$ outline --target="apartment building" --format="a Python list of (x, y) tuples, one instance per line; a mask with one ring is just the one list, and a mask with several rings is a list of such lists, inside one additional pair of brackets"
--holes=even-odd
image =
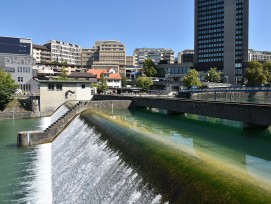
[(178, 63), (181, 63), (192, 62), (193, 64), (194, 60), (194, 50), (187, 49), (183, 51), (178, 53)]
[(224, 76), (227, 76), (228, 82), (233, 84), (237, 83), (241, 83), (244, 71), (245, 64), (248, 60), (248, 35), (249, 13), (249, 0), (195, 0), (195, 20), (194, 59), (196, 70), (206, 72), (211, 68), (214, 67), (223, 72)]
[(51, 52), (49, 48), (48, 50), (48, 47), (41, 45), (33, 44), (33, 58), (35, 59), (36, 63), (40, 64), (41, 63), (50, 63), (51, 61)]
[[(101, 70), (103, 67), (110, 66), (111, 63), (115, 71), (118, 70), (119, 73), (125, 73), (126, 57), (126, 50), (125, 45), (120, 42), (121, 41), (113, 40), (107, 40), (103, 41), (96, 41), (94, 46), (93, 47), (93, 48), (82, 49), (81, 57), (82, 55), (81, 65), (84, 67), (100, 68)], [(116, 69), (116, 65), (120, 66)]]
[(271, 52), (269, 51), (256, 51), (252, 49), (249, 49), (249, 61), (257, 61), (262, 62), (267, 61), (271, 61)]
[(80, 66), (81, 64), (81, 46), (74, 44), (71, 43), (54, 40), (50, 40), (45, 46), (51, 51), (51, 61), (54, 62), (67, 62), (67, 64), (71, 65), (75, 65)]
[(173, 64), (175, 59), (174, 56), (174, 52), (172, 49), (160, 48), (136, 48), (133, 53), (134, 61), (135, 59), (135, 64), (136, 66), (140, 66), (142, 67), (145, 60), (146, 59), (150, 58), (156, 65), (161, 61), (167, 61), (169, 65), (170, 64)]

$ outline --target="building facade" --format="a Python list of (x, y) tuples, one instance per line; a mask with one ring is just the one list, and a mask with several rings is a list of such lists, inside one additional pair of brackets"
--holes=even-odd
[(4, 71), (8, 72), (16, 83), (19, 85), (21, 90), (26, 93), (33, 92), (37, 91), (36, 83), (33, 79), (33, 68), (32, 45), (32, 40), (27, 38), (7, 37), (0, 37), (0, 67), (2, 67)]
[(64, 63), (65, 62), (70, 65), (75, 65), (80, 66), (81, 64), (81, 47), (78, 45), (66, 42), (59, 41), (55, 40), (51, 40), (46, 44), (45, 45), (51, 52), (51, 61), (54, 62)]
[(228, 78), (229, 83), (240, 83), (242, 80), (245, 62), (248, 62), (248, 35), (249, 13), (249, 0), (195, 0), (195, 28), (194, 51), (195, 51), (194, 58), (195, 67), (199, 71), (207, 72), (210, 68), (215, 67), (219, 70), (224, 72), (222, 74)]
[(257, 61), (262, 62), (267, 61), (271, 61), (271, 52), (269, 51), (256, 51), (252, 49), (249, 49), (249, 61)]
[(174, 56), (174, 52), (172, 49), (158, 48), (136, 48), (133, 53), (135, 64), (136, 66), (140, 66), (143, 67), (144, 60), (150, 58), (156, 65), (161, 61), (165, 61), (169, 64), (173, 64), (175, 59)]
[(193, 64), (194, 60), (194, 50), (191, 50), (187, 49), (183, 51), (178, 53), (178, 63), (181, 63), (192, 62)]
[(93, 47), (93, 48), (82, 49), (82, 53), (81, 54), (82, 58), (81, 62), (83, 67), (89, 67), (94, 68), (98, 66), (98, 67), (102, 68), (102, 66), (107, 67), (105, 66), (110, 66), (111, 63), (115, 70), (116, 68), (116, 64), (118, 64), (119, 68), (117, 69), (119, 73), (125, 73), (126, 57), (126, 50), (125, 45), (120, 42), (121, 41), (113, 40), (107, 40), (103, 41), (96, 41), (94, 46)]
[(51, 61), (51, 51), (45, 46), (33, 44), (33, 58), (35, 59), (36, 63), (40, 64), (41, 63), (50, 63)]

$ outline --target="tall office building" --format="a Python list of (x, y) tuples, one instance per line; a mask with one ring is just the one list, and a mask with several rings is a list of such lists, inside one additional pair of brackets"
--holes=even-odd
[(249, 13), (249, 0), (195, 0), (195, 20), (194, 59), (195, 66), (198, 71), (208, 71), (210, 68), (215, 67), (219, 70), (223, 71), (223, 75), (227, 78), (229, 83), (240, 83), (244, 72), (245, 64), (248, 60), (248, 35)]

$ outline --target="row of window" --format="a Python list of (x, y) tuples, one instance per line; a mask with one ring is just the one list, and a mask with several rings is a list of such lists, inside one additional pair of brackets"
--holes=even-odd
[(198, 44), (202, 44), (211, 43), (215, 44), (219, 42), (224, 42), (224, 39), (222, 38), (213, 38), (215, 39), (202, 40), (198, 40)]
[(211, 19), (224, 18), (224, 13), (219, 13), (215, 15), (208, 15), (204, 16), (203, 14), (201, 17), (201, 14), (199, 14), (198, 21)]
[(202, 44), (198, 45), (199, 50), (200, 49), (207, 48), (221, 48), (219, 47), (223, 48), (224, 44), (225, 43), (214, 43), (212, 44)]
[(199, 54), (198, 57), (199, 59), (202, 58), (219, 57), (223, 57), (224, 55), (224, 53), (213, 53), (211, 54)]
[(30, 73), (31, 72), (31, 68), (29, 67), (17, 67), (17, 72), (20, 73)]
[(206, 34), (217, 33), (224, 32), (224, 28), (220, 28), (218, 29), (204, 30), (198, 32), (199, 35)]
[(217, 19), (213, 19), (209, 20), (201, 21), (198, 22), (198, 25), (203, 25), (215, 23), (224, 23), (224, 19), (223, 18), (219, 18)]
[(223, 61), (223, 58), (212, 58), (208, 59), (199, 59), (198, 62), (218, 62)]
[(198, 27), (199, 30), (207, 29), (222, 28), (223, 28), (224, 24), (220, 23), (216, 23), (218, 24), (214, 24), (201, 26)]
[(215, 48), (213, 49), (202, 49), (204, 50), (199, 49), (198, 52), (199, 53), (211, 53), (218, 52), (222, 52), (225, 50), (222, 48)]
[(205, 35), (200, 35), (199, 34), (198, 39), (205, 39), (212, 38), (210, 39), (215, 38), (220, 38), (224, 37), (224, 33), (213, 33), (215, 34)]

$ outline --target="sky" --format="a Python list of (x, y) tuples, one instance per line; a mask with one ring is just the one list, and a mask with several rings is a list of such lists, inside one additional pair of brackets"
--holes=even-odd
[[(132, 55), (135, 48), (170, 48), (174, 50), (175, 54), (186, 49), (193, 49), (194, 45), (194, 0), (92, 0), (2, 0), (0, 10), (0, 36), (6, 36), (31, 38), (34, 44), (44, 44), (53, 39), (80, 45), (83, 48), (92, 48), (96, 40), (118, 40), (126, 45), (126, 55)], [(271, 16), (271, 0), (250, 0), (249, 48), (262, 51), (271, 51), (271, 28), (270, 24)]]

